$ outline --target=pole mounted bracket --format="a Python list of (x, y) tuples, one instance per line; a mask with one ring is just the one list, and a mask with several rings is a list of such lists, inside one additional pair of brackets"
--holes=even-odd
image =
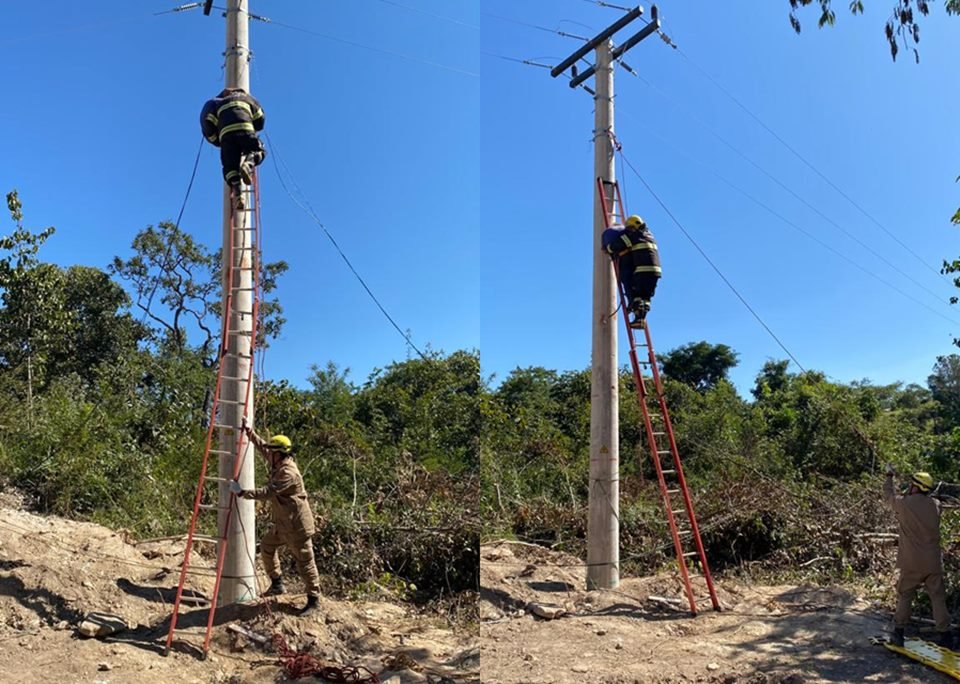
[(205, 0), (203, 4), (203, 15), (209, 16), (212, 8), (213, 0)]
[[(611, 53), (611, 60), (615, 62), (622, 59), (623, 55), (630, 49), (647, 37), (658, 31), (661, 25), (658, 12), (658, 8), (655, 4), (651, 9), (651, 20), (645, 27), (625, 41), (624, 43), (614, 48)], [(569, 84), (572, 88), (576, 87), (595, 73), (595, 66), (592, 66), (572, 78)]]

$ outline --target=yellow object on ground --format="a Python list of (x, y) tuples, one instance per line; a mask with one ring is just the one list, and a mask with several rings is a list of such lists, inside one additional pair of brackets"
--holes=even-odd
[(960, 654), (920, 639), (906, 638), (904, 647), (899, 647), (887, 642), (883, 643), (887, 649), (923, 663), (960, 681)]

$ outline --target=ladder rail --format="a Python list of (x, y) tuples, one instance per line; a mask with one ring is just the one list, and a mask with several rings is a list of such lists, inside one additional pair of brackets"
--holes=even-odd
[(625, 290), (619, 278), (618, 265), (614, 261), (614, 267), (630, 346), (630, 359), (647, 437), (647, 441), (652, 461), (654, 465), (667, 519), (672, 541), (677, 558), (683, 586), (692, 613), (696, 615), (697, 609), (681, 540), (664, 474), (647, 401), (648, 394), (637, 356), (634, 332), (629, 323), (626, 305), (627, 301)]
[[(230, 492), (230, 502), (225, 517), (223, 534), (219, 546), (213, 593), (213, 599), (208, 616), (207, 627), (203, 649), (205, 653), (209, 650), (209, 643), (212, 636), (212, 631), (218, 594), (223, 572), (224, 560), (227, 548), (233, 513), (237, 506), (237, 496)], [(252, 308), (252, 327), (249, 348), (252, 358), (255, 347), (259, 309), (259, 272), (258, 249), (252, 251), (252, 261), (251, 265), (254, 281), (258, 284), (254, 286)], [(248, 410), (252, 389), (255, 365), (251, 357), (248, 364), (248, 368), (242, 414), (245, 422), (248, 417)], [(237, 479), (243, 464), (240, 456), (244, 451), (246, 436), (242, 430), (237, 438), (237, 444), (234, 456), (233, 480)], [(259, 192), (258, 177), (255, 171), (254, 178), (253, 192), (256, 209), (251, 218), (256, 230), (251, 237), (256, 236), (259, 240)]]
[[(221, 329), (220, 355), (211, 412), (212, 418), (208, 427), (194, 507), (189, 526), (187, 544), (164, 653), (171, 648), (179, 616), (179, 611), (201, 504), (209, 463), (214, 430), (223, 426), (215, 419), (222, 400), (223, 381), (225, 372), (224, 358), (230, 354), (229, 347), (230, 319), (236, 313), (234, 305), (234, 292), (243, 289), (234, 281), (239, 271), (238, 256), (241, 252), (252, 252), (253, 286), (252, 318), (247, 371), (245, 393), (242, 412), (244, 420), (248, 418), (248, 410), (254, 377), (254, 354), (258, 324), (260, 298), (259, 261), (260, 236), (259, 229), (260, 208), (259, 201), (259, 179), (255, 173), (254, 182), (249, 191), (253, 197), (255, 208), (250, 219), (250, 225), (237, 226), (238, 217), (247, 215), (245, 211), (239, 213), (231, 203), (231, 228), (229, 242), (230, 260), (226, 265), (225, 282), (229, 283), (224, 304)], [(229, 535), (233, 511), (236, 507), (237, 496), (230, 491), (222, 532), (218, 537), (217, 563), (215, 569), (213, 593), (208, 614), (203, 650), (204, 655), (208, 654)], [(241, 431), (237, 437), (233, 452), (234, 460), (232, 473), (234, 481), (238, 476), (243, 463), (239, 457), (244, 446), (245, 434)], [(238, 230), (251, 232), (251, 245), (237, 249), (235, 234)]]
[[(644, 340), (648, 358), (646, 362), (641, 362), (638, 356), (636, 335), (629, 322), (627, 294), (619, 276), (618, 259), (611, 259), (624, 322), (629, 342), (629, 355), (652, 462), (654, 465), (681, 577), (692, 614), (697, 615), (697, 608), (686, 560), (687, 556), (696, 555), (699, 559), (714, 610), (720, 609), (690, 495), (679, 454), (648, 325), (644, 323)], [(622, 219), (626, 213), (619, 185), (616, 181), (608, 181), (598, 177), (597, 185), (605, 227), (609, 229), (614, 223), (613, 218), (618, 216)], [(671, 498), (671, 491), (666, 481), (666, 472), (676, 474), (679, 489), (673, 491), (681, 494), (696, 552), (685, 553)], [(668, 450), (663, 451), (664, 456), (669, 453), (673, 461), (671, 471), (664, 470), (657, 441), (657, 434), (667, 436)], [(648, 401), (655, 398), (663, 421), (662, 433), (655, 430)], [(640, 364), (645, 363), (651, 367), (651, 378), (653, 382), (653, 396), (648, 388)]]
[(691, 531), (696, 551), (701, 563), (702, 571), (714, 609), (719, 610), (719, 604), (706, 556), (689, 492), (669, 411), (666, 404), (666, 400), (659, 368), (656, 362), (655, 352), (649, 327), (645, 325), (644, 330), (649, 356), (652, 377), (657, 401), (660, 408), (664, 423), (664, 430), (667, 436), (674, 467), (691, 527)]

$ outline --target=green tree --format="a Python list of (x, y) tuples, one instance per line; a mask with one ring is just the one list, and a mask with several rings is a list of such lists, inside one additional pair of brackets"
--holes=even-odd
[(663, 375), (688, 385), (699, 391), (705, 391), (715, 386), (722, 380), (726, 379), (728, 371), (737, 365), (738, 354), (725, 344), (713, 345), (703, 341), (682, 346), (658, 356)]
[(937, 357), (932, 373), (928, 376), (927, 383), (933, 399), (937, 401), (939, 405), (942, 431), (948, 431), (955, 427), (960, 427), (960, 355), (953, 354)]
[[(917, 45), (920, 39), (920, 27), (917, 14), (925, 16), (929, 14), (931, 3), (927, 0), (894, 0), (892, 11), (885, 24), (884, 33), (890, 47), (891, 56), (895, 60), (899, 52), (899, 42), (902, 41), (905, 48)], [(791, 8), (789, 16), (790, 22), (795, 31), (799, 34), (802, 28), (797, 13), (800, 8), (813, 4), (819, 5), (820, 13), (817, 27), (834, 26), (836, 16), (832, 8), (832, 0), (788, 0)], [(944, 5), (948, 15), (960, 15), (960, 0), (945, 0)], [(854, 14), (864, 14), (864, 0), (850, 0), (849, 10)], [(919, 63), (919, 51), (913, 47), (915, 59)]]
[[(131, 284), (135, 295), (135, 306), (155, 325), (154, 340), (157, 344), (166, 344), (178, 351), (184, 351), (189, 345), (189, 330), (194, 327), (199, 330), (201, 339), (198, 346), (205, 359), (212, 361), (220, 334), (222, 260), (220, 251), (212, 253), (208, 248), (171, 222), (162, 222), (155, 226), (149, 226), (138, 233), (132, 242), (133, 256), (126, 260), (115, 257), (109, 269), (112, 274)], [(269, 296), (277, 287), (278, 277), (288, 269), (286, 262), (281, 261), (264, 264), (258, 261), (260, 268), (259, 279), (261, 291), (258, 344), (264, 347), (268, 339), (275, 339), (280, 333), (285, 320), (278, 300)]]

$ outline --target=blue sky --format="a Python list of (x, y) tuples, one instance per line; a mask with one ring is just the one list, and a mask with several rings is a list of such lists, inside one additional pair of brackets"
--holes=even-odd
[[(863, 17), (848, 16), (845, 3), (837, 3), (837, 27), (817, 31), (815, 11), (800, 13), (805, 29), (798, 37), (788, 26), (788, 2), (685, 3), (665, 0), (660, 6), (666, 29), (686, 57), (654, 37), (633, 48), (626, 59), (642, 78), (616, 70), (616, 128), (624, 153), (709, 256), (802, 364), (844, 382), (867, 377), (876, 382), (925, 381), (936, 355), (953, 352), (950, 335), (960, 332), (960, 311), (945, 304), (953, 289), (935, 270), (944, 257), (958, 255), (958, 236), (948, 219), (959, 204), (960, 143), (956, 134), (957, 90), (951, 87), (960, 55), (960, 19), (946, 18), (938, 4), (922, 26), (921, 64), (903, 58), (893, 64), (882, 32), (886, 14), (871, 6)], [(589, 363), (591, 282), (592, 98), (540, 69), (485, 54), (481, 84), (484, 102), (495, 102), (484, 121), (481, 167), (489, 170), (483, 183), (484, 234), (482, 263), (496, 263), (497, 277), (489, 280), (483, 298), (497, 305), (482, 308), (482, 360), (489, 370), (537, 364), (552, 368), (584, 367)], [(656, 349), (663, 351), (697, 340), (728, 344), (741, 354), (732, 378), (744, 393), (766, 359), (787, 357), (717, 276), (628, 168), (624, 187), (628, 210), (644, 216), (658, 238), (664, 271), (650, 318)], [(616, 19), (619, 13), (582, 0), (559, 2), (491, 2), (483, 9), (481, 40), (485, 52), (555, 65), (579, 45), (578, 41), (500, 18), (591, 36)], [(919, 262), (802, 163), (697, 70), (708, 73), (921, 258)], [(728, 187), (713, 174), (720, 174), (807, 232), (934, 311), (894, 291)], [(819, 216), (709, 132), (718, 134), (820, 212)], [(901, 269), (917, 286), (828, 222), (824, 216)], [(636, 22), (620, 39), (641, 27)], [(626, 359), (621, 332), (621, 363)]]
[[(314, 3), (255, 0), (250, 9), (277, 22), (251, 24), (253, 90), (267, 111), (267, 131), (290, 175), (389, 312), (421, 348), (480, 348), (484, 372), (501, 379), (518, 365), (578, 370), (589, 365), (592, 231), (592, 99), (541, 69), (502, 59), (495, 55), (555, 64), (580, 43), (518, 22), (589, 36), (617, 18), (617, 12), (583, 0), (334, 0)], [(960, 62), (960, 19), (945, 17), (939, 3), (922, 25), (921, 63), (891, 62), (882, 30), (887, 11), (875, 6), (854, 19), (839, 2), (836, 28), (817, 31), (815, 11), (801, 13), (805, 31), (796, 37), (787, 22), (788, 3), (686, 3), (664, 0), (660, 12), (682, 55), (654, 37), (632, 49), (627, 60), (642, 78), (617, 70), (616, 129), (625, 153), (680, 221), (800, 362), (840, 380), (924, 381), (937, 355), (952, 352), (951, 334), (960, 334), (960, 311), (945, 304), (953, 289), (935, 270), (943, 257), (960, 255), (960, 239), (948, 219), (960, 202), (955, 65)], [(128, 256), (131, 238), (144, 226), (177, 216), (199, 143), (198, 110), (222, 85), (223, 20), (198, 11), (152, 16), (178, 3), (105, 1), (94, 3), (15, 3), (6, 8), (0, 34), (0, 68), (6, 95), (0, 118), (5, 140), (0, 189), (19, 188), (28, 226), (59, 228), (41, 256), (56, 263), (106, 266), (114, 255)], [(266, 352), (266, 374), (302, 385), (312, 365), (335, 361), (361, 382), (373, 368), (408, 357), (406, 346), (353, 277), (320, 230), (286, 195), (268, 158), (262, 176), (264, 258), (290, 262), (278, 292), (288, 318), (283, 337)], [(732, 378), (744, 392), (765, 360), (786, 355), (731, 293), (628, 169), (624, 187), (629, 210), (644, 215), (659, 240), (665, 273), (650, 318), (658, 351), (701, 339), (728, 344), (741, 354)], [(217, 151), (207, 145), (181, 226), (211, 247), (220, 243), (220, 181)], [(801, 162), (698, 71), (702, 68), (923, 259), (921, 264)], [(913, 299), (887, 287), (723, 184), (715, 172)], [(719, 140), (712, 131), (819, 210), (820, 216)], [(839, 230), (832, 221), (906, 272), (905, 278)]]
[[(418, 346), (449, 351), (479, 346), (478, 183), (476, 121), (479, 61), (476, 11), (469, 4), (414, 1), (421, 13), (379, 0), (309, 3), (268, 0), (251, 4), (251, 11), (300, 30), (257, 22), (251, 23), (252, 89), (266, 110), (268, 135), (298, 187), (385, 307)], [(5, 142), (0, 189), (19, 188), (28, 226), (55, 225), (59, 231), (44, 247), (40, 257), (66, 265), (76, 263), (105, 267), (114, 255), (129, 256), (131, 239), (146, 225), (177, 218), (200, 142), (199, 110), (223, 85), (224, 22), (217, 12), (205, 17), (200, 10), (153, 16), (180, 3), (161, 0), (77, 4), (58, 0), (48, 4), (18, 3), (5, 7), (0, 36), (0, 72), (6, 90), (0, 120)], [(261, 196), (265, 260), (285, 260), (291, 265), (277, 292), (288, 320), (282, 337), (265, 354), (266, 375), (304, 385), (311, 365), (331, 361), (352, 369), (351, 378), (362, 382), (373, 368), (407, 358), (406, 343), (375, 306), (318, 227), (293, 203), (280, 185), (271, 158), (262, 167)], [(220, 244), (222, 180), (217, 149), (206, 144), (181, 226), (211, 248)], [(407, 59), (313, 35), (306, 30), (412, 57)]]

